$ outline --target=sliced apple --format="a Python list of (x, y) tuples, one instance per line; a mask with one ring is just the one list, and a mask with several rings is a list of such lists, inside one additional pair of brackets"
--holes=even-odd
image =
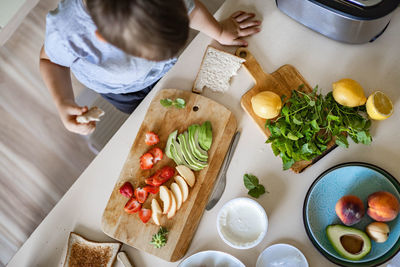
[(162, 212), (161, 208), (157, 200), (155, 199), (153, 199), (151, 205), (152, 214), (152, 218), (154, 222), (156, 225), (160, 225), (160, 220)]
[(177, 175), (175, 178), (176, 183), (178, 184), (182, 192), (182, 197), (183, 195), (182, 202), (184, 202), (188, 198), (189, 190), (188, 186), (184, 179), (180, 176)]
[(187, 167), (184, 165), (180, 165), (176, 167), (176, 169), (178, 172), (185, 180), (190, 187), (194, 187), (193, 186), (195, 183), (195, 176), (192, 170), (191, 170)]
[(172, 183), (170, 187), (170, 188), (172, 192), (175, 197), (177, 204), (177, 210), (179, 210), (183, 202), (183, 195), (182, 191), (177, 183)]
[(160, 191), (159, 189), (160, 197), (160, 198), (163, 202), (163, 214), (167, 214), (170, 210), (172, 205), (172, 200), (171, 198), (172, 194), (170, 190), (165, 186), (163, 185), (164, 186), (160, 186)]
[(170, 190), (171, 198), (171, 207), (167, 215), (168, 220), (169, 219), (173, 217), (176, 213), (177, 209), (177, 203), (174, 195)]

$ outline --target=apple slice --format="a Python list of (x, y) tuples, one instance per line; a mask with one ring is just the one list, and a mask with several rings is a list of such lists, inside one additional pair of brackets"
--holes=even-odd
[(186, 201), (187, 198), (189, 193), (189, 189), (187, 184), (184, 179), (180, 176), (177, 175), (175, 178), (175, 180), (179, 186), (182, 192), (182, 197), (183, 195), (182, 202)]
[(160, 191), (159, 189), (160, 197), (160, 198), (163, 202), (163, 214), (167, 214), (170, 211), (172, 204), (171, 196), (172, 194), (169, 189), (166, 186), (162, 185), (164, 186), (160, 186)]
[(193, 172), (187, 167), (184, 165), (180, 165), (176, 167), (176, 169), (178, 172), (185, 180), (190, 187), (194, 187), (193, 186), (195, 183), (195, 176)]
[(151, 205), (152, 214), (152, 218), (154, 222), (156, 225), (160, 225), (160, 220), (162, 212), (161, 208), (157, 200), (155, 199), (153, 199)]
[(170, 188), (172, 192), (175, 197), (177, 204), (177, 210), (179, 210), (183, 202), (183, 195), (182, 191), (177, 183), (175, 183), (175, 182), (171, 184)]
[(177, 203), (174, 195), (170, 190), (171, 198), (171, 207), (167, 215), (168, 220), (169, 219), (173, 217), (176, 213), (177, 209)]

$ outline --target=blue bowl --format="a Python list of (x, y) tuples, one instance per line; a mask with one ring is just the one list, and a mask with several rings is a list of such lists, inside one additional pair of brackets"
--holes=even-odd
[[(379, 191), (388, 191), (400, 200), (400, 184), (392, 175), (380, 168), (370, 164), (353, 162), (338, 165), (329, 169), (320, 175), (314, 182), (307, 193), (304, 203), (303, 214), (303, 220), (307, 234), (315, 247), (328, 259), (336, 264), (344, 266), (373, 266), (381, 264), (393, 257), (400, 250), (400, 230), (399, 215), (392, 221), (387, 223), (391, 231), (388, 240), (383, 243), (377, 243), (371, 240), (372, 246), (371, 251), (363, 259), (356, 261), (351, 261), (340, 256), (334, 249), (327, 237), (325, 228), (329, 225), (334, 224), (342, 224), (335, 212), (335, 206), (337, 201), (344, 195), (357, 195), (364, 203), (365, 208), (368, 208), (367, 199), (370, 194)], [(365, 227), (373, 221), (366, 213), (361, 222), (351, 226), (365, 232)]]

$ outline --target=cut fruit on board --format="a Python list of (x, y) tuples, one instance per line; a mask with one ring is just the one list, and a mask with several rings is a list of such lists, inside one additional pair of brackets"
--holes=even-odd
[[(126, 244), (161, 258), (167, 261), (176, 261), (182, 258), (188, 249), (195, 232), (198, 226), (215, 183), (217, 175), (237, 127), (236, 120), (232, 112), (220, 104), (210, 99), (187, 90), (165, 89), (157, 92), (149, 106), (144, 119), (137, 133), (131, 133), (134, 141), (121, 172), (109, 199), (102, 218), (102, 230), (109, 236)], [(212, 126), (212, 137), (213, 143), (207, 152), (208, 156), (207, 165), (204, 169), (195, 172), (196, 183), (189, 189), (183, 178), (177, 178), (176, 182), (182, 191), (182, 205), (172, 218), (168, 219), (166, 215), (160, 216), (159, 223), (168, 230), (168, 242), (160, 249), (156, 248), (150, 243), (152, 236), (158, 232), (159, 228), (151, 219), (146, 225), (140, 219), (138, 214), (126, 214), (123, 208), (127, 199), (119, 193), (119, 188), (127, 181), (131, 182), (134, 188), (143, 187), (146, 179), (166, 166), (175, 166), (173, 160), (165, 156), (151, 169), (147, 170), (140, 169), (139, 158), (150, 149), (145, 143), (145, 134), (150, 131), (158, 134), (160, 141), (156, 146), (164, 150), (169, 134), (176, 130), (180, 133), (186, 132), (189, 126), (195, 124), (200, 125), (209, 120)], [(185, 99), (186, 107), (181, 109), (163, 107), (159, 100), (167, 98), (173, 99), (180, 98)], [(142, 207), (149, 209), (154, 198), (158, 198), (158, 195), (149, 194), (147, 199)], [(174, 176), (163, 185), (169, 188), (174, 181)]]

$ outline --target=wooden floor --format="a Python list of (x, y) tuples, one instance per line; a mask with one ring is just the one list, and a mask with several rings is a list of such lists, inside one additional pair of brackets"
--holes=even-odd
[[(81, 137), (70, 133), (64, 129), (51, 98), (40, 77), (38, 66), (39, 62), (38, 55), (44, 39), (45, 25), (45, 16), (48, 11), (55, 8), (59, 0), (40, 0), (39, 4), (32, 10), (15, 33), (4, 46), (0, 48), (0, 266), (4, 266), (57, 202), (84, 170), (94, 157), (93, 153), (89, 150), (85, 140)], [(215, 12), (224, 0), (204, 0), (205, 4), (211, 12)], [(83, 86), (74, 80), (74, 90), (76, 96), (83, 90)]]
[(4, 266), (47, 214), (92, 160), (95, 156), (89, 149), (84, 139), (65, 130), (57, 114), (52, 100), (39, 75), (38, 60), (39, 51), (43, 43), (45, 26), (45, 14), (56, 6), (58, 0), (41, 0), (8, 42), (0, 50), (0, 222), (0, 266)]

